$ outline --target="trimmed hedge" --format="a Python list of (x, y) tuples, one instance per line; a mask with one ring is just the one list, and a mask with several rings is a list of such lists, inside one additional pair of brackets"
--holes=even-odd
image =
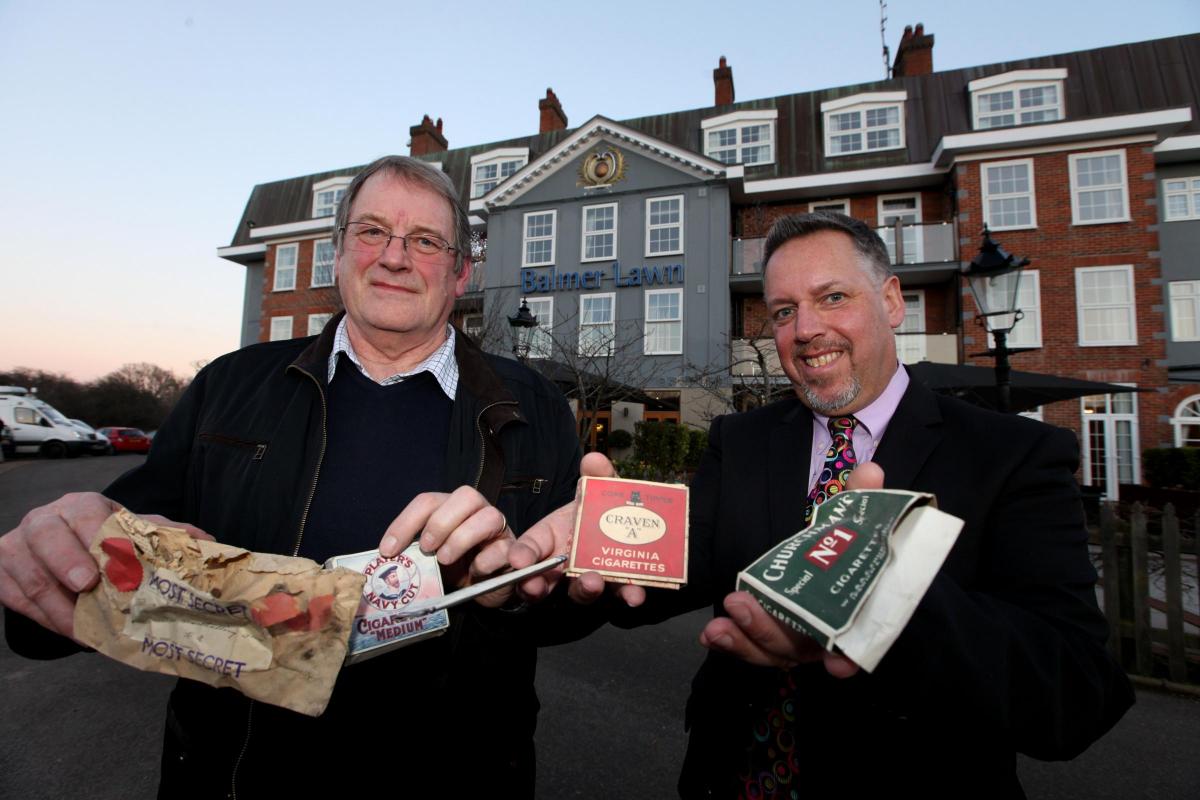
[(1195, 491), (1200, 490), (1200, 448), (1154, 448), (1143, 451), (1143, 479), (1150, 486), (1160, 488), (1178, 488)]

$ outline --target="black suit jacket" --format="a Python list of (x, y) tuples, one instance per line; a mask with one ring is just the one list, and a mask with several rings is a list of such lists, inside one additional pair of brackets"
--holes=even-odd
[[(1111, 726), (1133, 701), (1129, 682), (1105, 650), (1107, 627), (1094, 598), (1095, 573), (1086, 550), (1087, 535), (1076, 482), (1077, 446), (1072, 433), (1017, 416), (995, 414), (913, 385), (906, 391), (873, 458), (885, 470), (885, 486), (934, 493), (941, 509), (966, 521), (959, 540), (904, 632), (873, 674), (842, 680), (831, 679), (819, 665), (799, 668), (793, 701), (805, 796), (826, 789), (852, 793), (908, 786), (931, 796), (1022, 796), (1015, 774), (1015, 751), (1046, 759), (1071, 759)], [(793, 398), (755, 411), (719, 418), (710, 428), (710, 445), (692, 485), (689, 587), (676, 597), (656, 597), (648, 614), (661, 617), (708, 602), (722, 615), (722, 598), (734, 588), (737, 573), (775, 544), (803, 528), (813, 415)], [(751, 726), (765, 706), (778, 705), (779, 674), (712, 652), (694, 681), (686, 718), (692, 734), (680, 786), (683, 796), (730, 796)]]

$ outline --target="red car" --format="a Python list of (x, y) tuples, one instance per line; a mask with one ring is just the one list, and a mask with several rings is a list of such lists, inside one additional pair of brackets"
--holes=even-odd
[(112, 446), (114, 452), (125, 452), (148, 453), (151, 445), (151, 439), (140, 429), (125, 427), (107, 427), (100, 429), (96, 432), (108, 438)]

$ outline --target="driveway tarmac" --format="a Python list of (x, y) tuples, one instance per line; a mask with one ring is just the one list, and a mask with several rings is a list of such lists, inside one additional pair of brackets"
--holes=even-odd
[[(703, 610), (657, 626), (629, 632), (606, 628), (577, 643), (541, 651), (537, 684), (543, 706), (538, 727), (538, 799), (606, 800), (671, 798), (685, 743), (681, 717), (691, 678), (704, 653), (695, 640), (708, 614)], [(21, 800), (67, 797), (121, 800), (155, 797), (164, 705), (174, 679), (140, 672), (90, 653), (50, 662), (21, 659), (0, 643), (0, 797)], [(1111, 733), (1072, 763), (1044, 763), (1022, 758), (1018, 767), (1029, 798), (1116, 800), (1139, 797), (1188, 800), (1200, 795), (1200, 700), (1139, 689), (1138, 703)], [(140, 455), (46, 461), (26, 458), (0, 463), (0, 532), (13, 528), (30, 508), (74, 490), (95, 490), (144, 459)], [(470, 753), (464, 753), (464, 767), (469, 769)], [(937, 768), (931, 753), (931, 764), (913, 768)]]

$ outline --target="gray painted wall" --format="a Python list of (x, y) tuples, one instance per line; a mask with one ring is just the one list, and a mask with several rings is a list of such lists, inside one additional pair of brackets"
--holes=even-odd
[[(1168, 285), (1171, 281), (1188, 280), (1200, 280), (1200, 220), (1162, 221), (1165, 215), (1165, 201), (1163, 195), (1163, 181), (1171, 178), (1200, 177), (1200, 161), (1180, 164), (1162, 165), (1156, 169), (1159, 216), (1160, 220), (1159, 231), (1161, 263), (1163, 278), (1163, 303), (1169, 320), (1170, 310)], [(1168, 367), (1189, 364), (1200, 364), (1200, 342), (1177, 342), (1172, 340), (1168, 321), (1166, 330)], [(1193, 379), (1200, 379), (1200, 370), (1187, 373)]]
[[(554, 297), (554, 320), (559, 327), (558, 337), (576, 342), (580, 294), (615, 292), (618, 337), (637, 342), (644, 327), (646, 289), (683, 288), (683, 355), (645, 356), (639, 343), (619, 350), (624, 359), (642, 359), (644, 372), (653, 378), (643, 385), (654, 388), (670, 388), (686, 373), (688, 363), (702, 365), (727, 362), (729, 346), (730, 199), (724, 181), (704, 182), (691, 173), (672, 167), (620, 144), (625, 161), (626, 178), (611, 188), (587, 189), (578, 185), (580, 163), (595, 147), (588, 148), (513, 205), (494, 211), (488, 221), (488, 254), (485, 304), (496, 304), (507, 316), (520, 305), (524, 213), (557, 209), (554, 271), (560, 274), (600, 269), (604, 275), (599, 288), (528, 293), (530, 297)], [(622, 276), (631, 269), (682, 264), (685, 282), (616, 287), (613, 277), (613, 260), (582, 262), (581, 244), (584, 206), (616, 202), (617, 206), (617, 259)], [(683, 195), (684, 252), (680, 255), (646, 257), (646, 198)], [(536, 274), (550, 274), (550, 267), (537, 267)]]
[(246, 266), (246, 273), (243, 297), (243, 316), (240, 347), (258, 342), (261, 318), (262, 296), (265, 262), (257, 262)]

